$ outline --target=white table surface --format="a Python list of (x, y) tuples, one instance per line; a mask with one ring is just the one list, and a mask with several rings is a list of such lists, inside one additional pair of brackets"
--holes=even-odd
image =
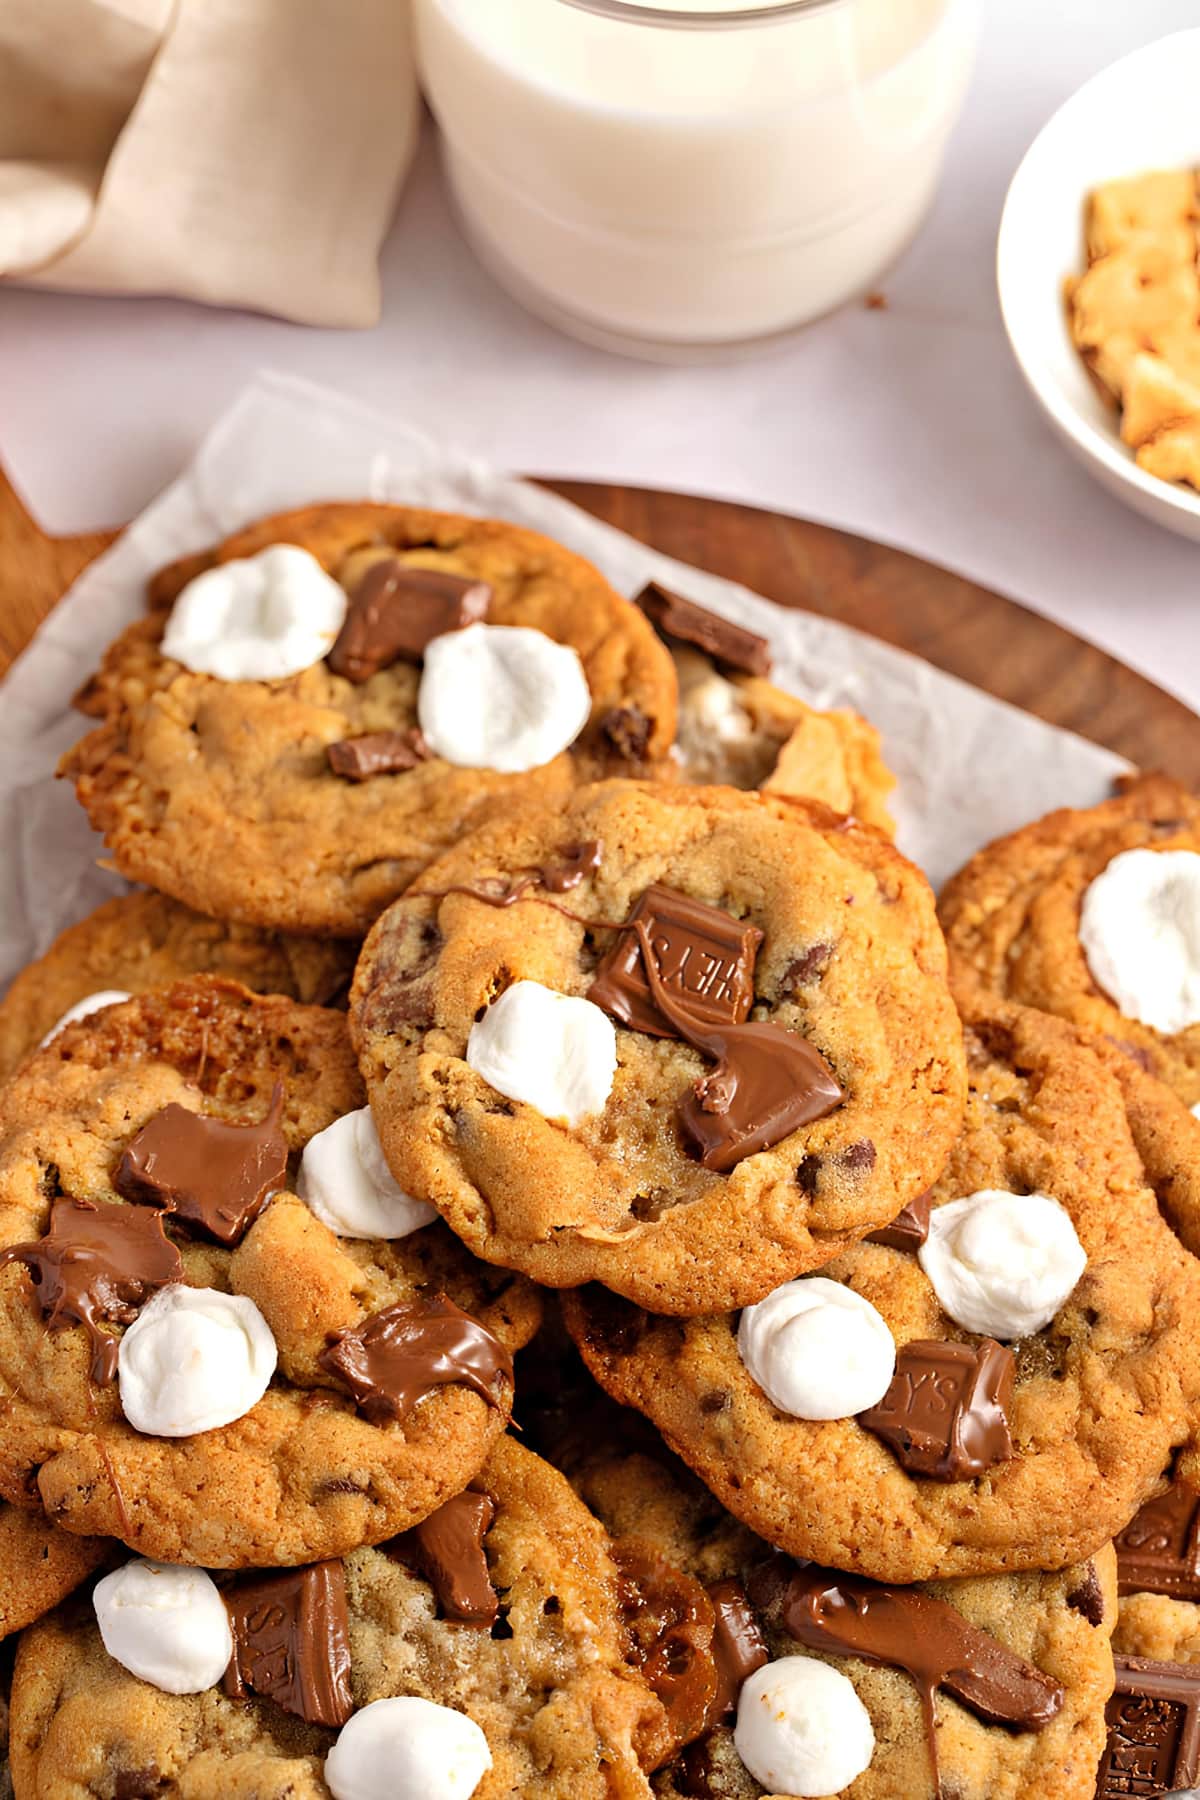
[(258, 367), (284, 368), (334, 385), (512, 470), (672, 487), (771, 505), (910, 548), (1006, 592), (1090, 637), (1200, 708), (1200, 550), (1129, 513), (1070, 462), (1027, 396), (1002, 334), (993, 283), (994, 242), (1004, 191), (1020, 155), (1052, 109), (1087, 76), (1131, 47), (1197, 21), (1197, 0), (992, 0), (976, 77), (933, 217), (886, 285), (888, 310), (846, 307), (768, 357), (703, 368), (653, 367), (585, 348), (524, 315), (477, 266), (450, 213), (429, 132), (384, 253), (385, 319), (374, 332), (324, 332), (183, 303), (0, 291), (0, 456), (45, 527), (64, 532), (123, 520), (181, 467), (198, 435)]

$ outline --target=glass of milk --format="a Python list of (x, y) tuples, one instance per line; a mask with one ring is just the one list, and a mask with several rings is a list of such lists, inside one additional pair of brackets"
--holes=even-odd
[(785, 333), (871, 286), (907, 244), (928, 208), (969, 74), (983, 0), (463, 0), (415, 0), (419, 60), (427, 95), (440, 124), (450, 182), (472, 242), (484, 263), (518, 299), (558, 326), (607, 347), (651, 355), (696, 356)]

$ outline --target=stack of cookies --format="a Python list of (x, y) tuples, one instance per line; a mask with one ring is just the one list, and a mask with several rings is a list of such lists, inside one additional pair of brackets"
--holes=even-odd
[(854, 714), (817, 712), (772, 685), (767, 642), (657, 586), (629, 603), (566, 549), (512, 526), (386, 506), (332, 505), (271, 519), (156, 577), (145, 617), (118, 638), (78, 701), (95, 723), (62, 767), (133, 890), (65, 933), (0, 1005), (0, 1627), (15, 1800), (651, 1800), (802, 1800), (1077, 1800), (1166, 1793), (1200, 1776), (1200, 1041), (1200, 803), (1163, 777), (1137, 779), (1091, 813), (1062, 812), (982, 851), (936, 902), (892, 840), (879, 738)]

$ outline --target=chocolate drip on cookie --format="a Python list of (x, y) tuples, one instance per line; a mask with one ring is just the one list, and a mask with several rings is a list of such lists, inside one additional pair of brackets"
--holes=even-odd
[(282, 1129), (283, 1087), (276, 1083), (266, 1116), (258, 1123), (240, 1124), (202, 1115), (173, 1102), (151, 1118), (124, 1151), (113, 1180), (114, 1189), (129, 1201), (162, 1207), (201, 1234), (230, 1249), (239, 1242), (274, 1192), (287, 1184), (288, 1143)]
[(427, 1518), (385, 1546), (389, 1555), (412, 1567), (432, 1585), (444, 1618), (479, 1628), (490, 1628), (498, 1613), (499, 1601), (491, 1582), (483, 1541), (495, 1518), (496, 1506), (486, 1493), (468, 1491), (453, 1497)]
[[(438, 899), (459, 893), (494, 908), (506, 909), (529, 896), (538, 889), (558, 894), (569, 892), (600, 867), (603, 853), (599, 841), (590, 840), (569, 847), (555, 860), (518, 871), (513, 878), (484, 878), (479, 885), (463, 884), (421, 896)], [(587, 921), (564, 909), (554, 908), (580, 924), (594, 924), (596, 928), (609, 928), (604, 921)], [(547, 905), (553, 906), (553, 902), (543, 901)]]
[(359, 685), (401, 658), (419, 661), (431, 639), (485, 619), (491, 603), (492, 589), (487, 583), (444, 571), (411, 566), (395, 556), (372, 562), (351, 594), (345, 620), (327, 659), (331, 671)]
[(223, 1682), (226, 1694), (241, 1700), (251, 1692), (272, 1700), (286, 1711), (312, 1724), (340, 1727), (354, 1711), (350, 1688), (350, 1655), (344, 1569), (340, 1559), (239, 1579), (223, 1592), (233, 1639), (233, 1654)]
[(715, 1615), (713, 1650), (717, 1671), (718, 1685), (710, 1720), (713, 1725), (735, 1714), (741, 1686), (748, 1677), (771, 1659), (744, 1585), (735, 1578), (726, 1578), (711, 1584), (707, 1590)]
[(670, 994), (659, 974), (653, 945), (643, 921), (634, 924), (652, 997), (680, 1037), (716, 1062), (715, 1070), (702, 1078), (680, 1106), (679, 1117), (689, 1147), (704, 1167), (725, 1174), (746, 1157), (773, 1146), (801, 1126), (825, 1116), (845, 1101), (846, 1093), (823, 1058), (804, 1038), (767, 1021), (709, 1027)]
[(1049, 1724), (1063, 1708), (1064, 1694), (1061, 1685), (970, 1622), (948, 1604), (916, 1589), (892, 1587), (775, 1555), (750, 1576), (750, 1597), (763, 1611), (775, 1613), (783, 1630), (809, 1648), (903, 1669), (912, 1677), (920, 1696), (937, 1790), (941, 1793), (934, 1696), (942, 1687), (985, 1722), (1036, 1732)]
[(761, 677), (769, 676), (773, 664), (767, 639), (652, 581), (637, 595), (634, 602), (646, 615), (661, 635), (688, 643), (700, 649), (724, 666)]
[(183, 1266), (178, 1248), (164, 1235), (162, 1214), (114, 1204), (96, 1204), (67, 1198), (54, 1201), (48, 1230), (41, 1240), (13, 1245), (0, 1252), (0, 1268), (11, 1262), (23, 1262), (32, 1277), (39, 1305), (50, 1331), (81, 1323), (88, 1335), (92, 1348), (91, 1376), (96, 1383), (110, 1383), (117, 1374), (119, 1340), (100, 1329), (101, 1320), (129, 1324), (154, 1290), (183, 1279)]
[(513, 1370), (511, 1355), (488, 1329), (444, 1295), (397, 1304), (370, 1315), (358, 1326), (337, 1333), (316, 1360), (350, 1392), (365, 1417), (378, 1424), (405, 1420), (419, 1400), (442, 1385), (466, 1384), (493, 1408), (502, 1408), (498, 1388), (512, 1384)]
[(1015, 1380), (1015, 1360), (1010, 1349), (988, 1338), (977, 1346), (937, 1340), (913, 1340), (899, 1348), (894, 1376), (882, 1402), (858, 1415), (859, 1424), (884, 1439), (907, 1471), (947, 1482), (972, 1479), (1014, 1455), (1007, 1414)]

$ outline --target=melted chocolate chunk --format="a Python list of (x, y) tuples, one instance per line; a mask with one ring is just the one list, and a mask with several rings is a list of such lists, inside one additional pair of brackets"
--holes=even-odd
[(160, 1776), (157, 1766), (149, 1765), (140, 1769), (117, 1771), (113, 1793), (113, 1800), (154, 1800), (166, 1790), (167, 1778)]
[(354, 782), (361, 782), (379, 775), (409, 771), (431, 756), (423, 735), (416, 727), (401, 731), (380, 731), (337, 741), (327, 746), (327, 757), (330, 768), (334, 774)]
[(600, 736), (621, 760), (630, 763), (638, 763), (644, 760), (653, 728), (653, 721), (637, 706), (609, 709), (599, 719), (597, 729)]
[(638, 919), (634, 924), (654, 1002), (682, 1039), (716, 1061), (715, 1070), (700, 1079), (679, 1107), (679, 1119), (689, 1149), (705, 1167), (724, 1174), (748, 1156), (773, 1146), (799, 1127), (830, 1113), (847, 1097), (827, 1063), (803, 1037), (768, 1022), (708, 1026), (663, 983), (647, 927)]
[(627, 1537), (612, 1544), (612, 1555), (621, 1577), (621, 1601), (632, 1661), (667, 1711), (671, 1733), (677, 1743), (687, 1742), (704, 1731), (714, 1712), (719, 1684), (718, 1669), (714, 1654), (715, 1608), (701, 1583), (675, 1567), (650, 1544)]
[(931, 1207), (931, 1191), (926, 1191), (907, 1203), (890, 1224), (868, 1234), (867, 1241), (906, 1251), (916, 1252), (927, 1239)]
[[(746, 1019), (754, 999), (754, 965), (763, 933), (756, 927), (656, 882), (639, 897), (626, 921), (628, 927), (644, 926), (652, 943), (661, 982), (704, 1024), (739, 1024)], [(646, 976), (641, 943), (635, 929), (623, 929), (600, 965), (587, 997), (629, 1028), (670, 1039), (679, 1033), (654, 1000)]]
[(50, 1331), (81, 1323), (88, 1335), (92, 1348), (91, 1378), (98, 1383), (112, 1382), (117, 1372), (118, 1340), (100, 1329), (102, 1319), (128, 1325), (154, 1290), (184, 1279), (179, 1249), (164, 1235), (162, 1214), (114, 1204), (95, 1205), (66, 1198), (53, 1202), (48, 1232), (37, 1242), (12, 1245), (0, 1252), (0, 1268), (11, 1262), (23, 1262), (32, 1277), (39, 1306)]
[(1093, 1628), (1103, 1625), (1105, 1615), (1104, 1596), (1094, 1565), (1089, 1562), (1082, 1582), (1066, 1596), (1066, 1605), (1081, 1615)]
[(975, 1347), (951, 1342), (917, 1340), (899, 1349), (895, 1374), (883, 1401), (857, 1416), (860, 1424), (882, 1438), (909, 1472), (948, 1482), (978, 1477), (998, 1463), (1010, 1460), (1014, 1452), (1005, 1410), (1012, 1395), (1016, 1364), (1011, 1350), (988, 1338)]
[(1096, 1800), (1122, 1800), (1129, 1796), (1157, 1796), (1192, 1785), (1200, 1776), (1200, 1668), (1119, 1656), (1115, 1656), (1116, 1686), (1105, 1712), (1108, 1736), (1097, 1779)]
[(650, 583), (634, 600), (663, 637), (678, 639), (699, 648), (725, 667), (764, 677), (770, 675), (772, 664), (770, 646), (766, 639), (656, 583)]
[(426, 1394), (445, 1384), (467, 1385), (492, 1407), (501, 1409), (500, 1391), (513, 1377), (512, 1359), (502, 1344), (479, 1322), (443, 1294), (432, 1298), (397, 1304), (370, 1315), (361, 1325), (337, 1333), (318, 1357), (318, 1364), (346, 1387), (367, 1419), (378, 1424), (405, 1419)]
[(762, 1609), (775, 1614), (786, 1633), (810, 1648), (902, 1669), (912, 1677), (921, 1700), (935, 1781), (939, 1787), (934, 1694), (942, 1687), (985, 1722), (1036, 1732), (1046, 1726), (1060, 1713), (1065, 1696), (1061, 1685), (970, 1622), (947, 1603), (916, 1589), (892, 1587), (775, 1555), (750, 1577), (750, 1599)]
[(224, 1678), (224, 1691), (239, 1700), (251, 1692), (273, 1700), (286, 1711), (310, 1723), (334, 1727), (342, 1726), (354, 1711), (350, 1688), (351, 1664), (343, 1563), (337, 1560), (240, 1579), (224, 1590), (224, 1598), (233, 1637), (233, 1654)]
[(229, 1248), (239, 1243), (272, 1194), (287, 1184), (288, 1144), (282, 1130), (283, 1088), (276, 1084), (266, 1117), (255, 1124), (237, 1124), (199, 1114), (173, 1102), (164, 1108), (138, 1133), (123, 1154), (112, 1184), (128, 1201), (162, 1207), (200, 1233)]
[(1119, 1592), (1123, 1595), (1143, 1590), (1193, 1602), (1200, 1600), (1200, 1496), (1174, 1483), (1165, 1494), (1147, 1502), (1115, 1540), (1118, 1557)]
[(414, 567), (395, 557), (372, 562), (350, 596), (345, 620), (327, 660), (331, 671), (359, 685), (399, 659), (420, 660), (431, 639), (485, 619), (493, 595), (490, 585), (445, 571)]
[[(568, 893), (600, 867), (603, 855), (602, 847), (598, 840), (590, 840), (565, 849), (558, 860), (520, 869), (511, 877), (482, 877), (477, 884), (464, 884), (425, 893), (422, 898), (442, 899), (454, 894), (460, 894), (497, 909), (507, 909), (539, 889), (558, 894)], [(567, 917), (575, 918), (575, 914), (565, 913)], [(553, 907), (554, 902), (542, 902)]]
[(710, 1724), (714, 1725), (735, 1713), (742, 1684), (753, 1673), (769, 1661), (769, 1653), (745, 1589), (739, 1580), (728, 1578), (711, 1584), (707, 1591), (715, 1613), (713, 1651), (718, 1680)]
[(834, 944), (820, 941), (815, 943), (802, 955), (794, 959), (785, 972), (781, 986), (786, 994), (796, 989), (817, 983), (825, 972), (833, 955)]
[(485, 1629), (490, 1628), (499, 1611), (498, 1597), (492, 1585), (484, 1548), (484, 1539), (495, 1518), (495, 1503), (484, 1493), (467, 1491), (452, 1498), (423, 1521), (385, 1546), (390, 1556), (414, 1569), (433, 1586), (443, 1618)]

